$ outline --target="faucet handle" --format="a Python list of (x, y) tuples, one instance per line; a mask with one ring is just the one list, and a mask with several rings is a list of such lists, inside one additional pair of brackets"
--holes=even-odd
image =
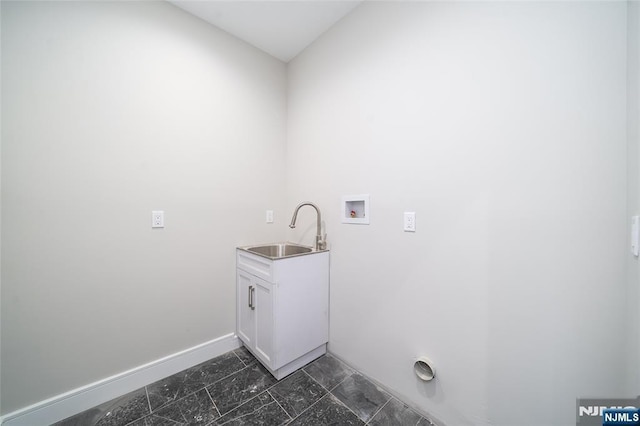
[(325, 233), (322, 238), (318, 242), (318, 249), (321, 250), (325, 250), (327, 247), (327, 242), (326, 237), (327, 239), (327, 234)]

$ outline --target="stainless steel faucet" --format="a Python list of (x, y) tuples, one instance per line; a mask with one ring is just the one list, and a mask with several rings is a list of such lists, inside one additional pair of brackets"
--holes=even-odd
[(315, 247), (316, 250), (326, 250), (326, 233), (323, 238), (321, 231), (321, 213), (318, 207), (314, 204), (310, 202), (303, 202), (297, 206), (294, 212), (289, 228), (295, 228), (295, 224), (297, 217), (298, 212), (300, 208), (306, 205), (313, 207), (316, 211), (317, 215), (317, 231)]

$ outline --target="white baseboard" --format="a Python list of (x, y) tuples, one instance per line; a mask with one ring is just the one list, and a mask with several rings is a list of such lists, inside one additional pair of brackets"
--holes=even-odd
[(86, 410), (171, 375), (223, 354), (239, 347), (242, 342), (232, 333), (201, 344), (87, 385), (56, 396), (0, 417), (0, 423), (4, 426), (46, 426)]

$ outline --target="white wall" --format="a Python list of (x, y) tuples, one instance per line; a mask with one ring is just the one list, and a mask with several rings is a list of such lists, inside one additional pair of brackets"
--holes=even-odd
[[(235, 245), (280, 239), (284, 225), (284, 183), (286, 88), (284, 64), (164, 2), (1, 2), (2, 11), (2, 390), (2, 414), (235, 331)], [(151, 209), (165, 210), (166, 229), (150, 229)], [(279, 224), (265, 225), (264, 210), (273, 208)]]
[[(631, 1), (628, 4), (628, 21), (627, 26), (628, 34), (627, 103), (627, 129), (628, 151), (627, 159), (628, 181), (627, 195), (628, 199), (628, 224), (631, 216), (640, 214), (640, 3)], [(627, 298), (630, 330), (627, 334), (629, 346), (627, 351), (628, 357), (628, 394), (633, 395), (640, 395), (640, 366), (638, 361), (640, 357), (640, 314), (637, 307), (640, 300), (640, 263), (637, 258), (628, 253), (628, 271), (629, 293)]]
[[(384, 384), (422, 410), (449, 425), (575, 425), (575, 398), (583, 396), (622, 397), (625, 389), (625, 314), (627, 234), (626, 205), (626, 4), (622, 2), (512, 3), (370, 2), (361, 5), (288, 65), (288, 208), (303, 199), (313, 200), (323, 208), (332, 249), (330, 350)], [(340, 196), (361, 193), (371, 195), (371, 226), (345, 225), (339, 222)], [(412, 373), (413, 356), (428, 354), (437, 368), (437, 381), (420, 383)], [(417, 212), (417, 233), (402, 232), (402, 211)], [(296, 237), (312, 241), (312, 216)]]

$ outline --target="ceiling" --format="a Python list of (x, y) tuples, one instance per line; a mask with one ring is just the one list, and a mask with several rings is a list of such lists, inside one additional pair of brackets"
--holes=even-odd
[(312, 0), (290, 0), (286, 1), (272, 0), (253, 1), (237, 0), (167, 0), (176, 6), (202, 19), (287, 63), (334, 24), (359, 4), (361, 0), (318, 1)]

